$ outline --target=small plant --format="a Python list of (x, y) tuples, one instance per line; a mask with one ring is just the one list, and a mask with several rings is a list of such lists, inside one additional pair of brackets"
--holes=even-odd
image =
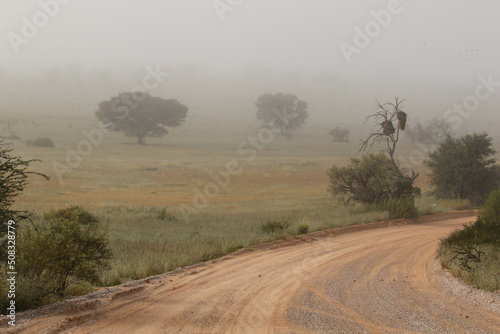
[(49, 137), (41, 137), (34, 139), (30, 139), (26, 141), (26, 143), (28, 146), (39, 147), (53, 147), (55, 146), (51, 138)]
[(298, 234), (307, 234), (309, 230), (309, 224), (305, 222), (301, 223), (298, 227)]
[(269, 220), (264, 223), (261, 224), (260, 228), (263, 233), (267, 233), (284, 232), (288, 229), (290, 225), (289, 223), (285, 221), (285, 222), (274, 220)]
[(157, 219), (164, 221), (176, 221), (177, 219), (173, 214), (169, 212), (164, 208), (160, 209), (157, 214)]

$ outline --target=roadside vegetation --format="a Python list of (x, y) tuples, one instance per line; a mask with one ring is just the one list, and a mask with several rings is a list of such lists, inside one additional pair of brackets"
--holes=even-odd
[(452, 274), (479, 288), (494, 291), (500, 289), (500, 188), (491, 193), (488, 199), (482, 208), (475, 222), (453, 232), (441, 241), (438, 252), (442, 266), (450, 270)]
[[(68, 208), (50, 212), (41, 217), (30, 217), (30, 220), (16, 225), (16, 252), (14, 268), (16, 273), (16, 286), (15, 293), (16, 309), (20, 311), (60, 300), (63, 296), (89, 291), (93, 284), (97, 284), (104, 269), (109, 268), (109, 260), (112, 256), (106, 231), (95, 216), (79, 207)], [(7, 272), (13, 271), (4, 265), (0, 273), (2, 291), (7, 291)], [(8, 295), (3, 293), (0, 297), (0, 306), (3, 312), (9, 303)]]
[(378, 103), (376, 113), (368, 116), (365, 120), (375, 123), (370, 134), (367, 139), (363, 140), (359, 152), (370, 150), (374, 144), (381, 142), (387, 147), (379, 154), (366, 153), (360, 158), (351, 158), (350, 165), (340, 167), (333, 165), (328, 172), (330, 183), (329, 190), (331, 194), (347, 204), (352, 201), (363, 204), (367, 211), (386, 211), (390, 218), (410, 218), (418, 216), (418, 211), (414, 200), (421, 195), (421, 189), (413, 185), (418, 175), (413, 172), (410, 176), (399, 164), (394, 158), (399, 140), (400, 132), (406, 130), (407, 114), (400, 108), (403, 101), (395, 97), (395, 103), (390, 102), (383, 104)]

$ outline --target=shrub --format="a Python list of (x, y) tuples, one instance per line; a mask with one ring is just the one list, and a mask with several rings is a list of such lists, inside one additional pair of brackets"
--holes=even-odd
[(265, 233), (284, 232), (289, 228), (290, 224), (287, 222), (277, 221), (273, 220), (269, 220), (264, 223), (262, 223), (260, 227), (261, 231)]
[(27, 140), (26, 143), (28, 146), (41, 147), (53, 147), (55, 146), (51, 138), (47, 137), (39, 137), (39, 138)]
[(495, 155), (496, 153), (492, 145), (492, 138), (486, 133), (478, 134), (466, 135), (460, 138), (453, 138), (449, 136), (441, 143), (437, 149), (429, 154), (427, 159), (424, 163), (430, 170), (430, 182), (433, 188), (432, 194), (439, 198), (468, 199), (473, 205), (480, 206), (484, 201), (492, 190), (498, 187), (500, 183), (500, 169), (496, 163)]
[(401, 176), (390, 159), (382, 153), (376, 154), (369, 153), (362, 156), (361, 159), (351, 158), (351, 165), (343, 167), (332, 166), (328, 173), (330, 180), (330, 185), (328, 189), (334, 196), (338, 197), (348, 203), (352, 200), (360, 203), (369, 205), (378, 202), (382, 202), (391, 198), (413, 197), (420, 194), (420, 189), (414, 187), (411, 178)]
[(49, 271), (55, 286), (52, 292), (63, 295), (68, 286), (80, 282), (97, 283), (100, 271), (108, 266), (108, 261), (111, 257), (111, 252), (108, 245), (107, 235), (96, 218), (88, 212), (78, 207), (73, 207), (50, 212), (44, 216), (45, 221), (24, 230), (19, 249), (19, 272), (27, 271), (39, 276)]
[(380, 204), (382, 211), (387, 211), (390, 219), (409, 218), (413, 218), (418, 216), (418, 212), (415, 205), (415, 201), (413, 197), (404, 197), (400, 198), (391, 198), (384, 201)]
[(336, 127), (328, 132), (333, 137), (333, 141), (338, 142), (348, 142), (349, 140), (349, 129), (345, 128)]
[(301, 223), (298, 227), (298, 234), (307, 234), (309, 230), (309, 224), (305, 223)]
[(77, 223), (82, 225), (97, 224), (99, 223), (99, 221), (96, 216), (95, 216), (88, 211), (78, 206), (74, 206), (66, 208), (57, 210), (53, 210), (43, 215), (44, 220), (49, 221), (60, 219), (69, 220), (76, 220)]
[(496, 189), (489, 196), (487, 200), (483, 206), (481, 210), (480, 216), (483, 221), (492, 224), (500, 225), (500, 188)]

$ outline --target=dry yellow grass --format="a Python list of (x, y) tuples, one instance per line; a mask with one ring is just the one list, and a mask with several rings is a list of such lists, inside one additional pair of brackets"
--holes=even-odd
[[(85, 139), (81, 131), (98, 130), (98, 124), (90, 118), (74, 119), (53, 117), (49, 119), (41, 117), (32, 121), (38, 126), (25, 125), (20, 134), (29, 133), (35, 136), (51, 136), (55, 142), (56, 148), (40, 148), (28, 147), (21, 141), (14, 141), (14, 153), (26, 159), (41, 159), (32, 168), (53, 177), (49, 182), (35, 176), (31, 177), (31, 183), (15, 203), (15, 208), (40, 213), (73, 205), (79, 205), (98, 215), (108, 228), (112, 247), (115, 254), (111, 269), (103, 274), (102, 284), (107, 285), (156, 274), (182, 266), (216, 257), (239, 248), (299, 233), (299, 226), (307, 224), (310, 231), (383, 219), (387, 217), (386, 213), (364, 212), (337, 202), (327, 193), (328, 181), (326, 170), (333, 164), (347, 164), (358, 148), (358, 141), (347, 143), (333, 143), (326, 127), (311, 125), (298, 132), (292, 140), (279, 136), (255, 150), (255, 158), (250, 152), (249, 137), (258, 137), (260, 128), (257, 124), (232, 121), (223, 122), (194, 118), (165, 138), (150, 140), (143, 146), (133, 144), (134, 140), (115, 133), (104, 133), (100, 144), (91, 146), (90, 153), (81, 157), (81, 162), (66, 170), (60, 181), (54, 170), (54, 164), (67, 165), (68, 151), (77, 149)], [(260, 225), (269, 220), (285, 221), (291, 225), (285, 233), (268, 235), (261, 232)], [(220, 184), (214, 191), (214, 175), (227, 170), (228, 163), (237, 163), (239, 172)], [(435, 201), (424, 198), (419, 202), (423, 212), (432, 212)], [(411, 166), (421, 173), (418, 185), (426, 187), (425, 170), (418, 166)], [(453, 203), (438, 202), (438, 211), (453, 210)], [(417, 147), (403, 141), (400, 152), (413, 152)], [(180, 205), (195, 207), (197, 214), (186, 216)], [(196, 206), (200, 198), (200, 191), (203, 195), (203, 206)]]

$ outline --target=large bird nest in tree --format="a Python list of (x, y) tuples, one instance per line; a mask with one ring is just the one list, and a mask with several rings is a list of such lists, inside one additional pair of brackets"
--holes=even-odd
[(385, 121), (381, 123), (382, 129), (383, 134), (387, 136), (393, 135), (395, 133), (395, 129), (392, 122), (388, 120)]
[(396, 116), (398, 120), (398, 127), (399, 129), (404, 131), (407, 119), (407, 115), (405, 112), (401, 111), (397, 111), (396, 114)]
[[(374, 144), (384, 140), (387, 146), (385, 150), (389, 155), (394, 165), (397, 169), (399, 174), (403, 177), (404, 176), (398, 165), (395, 161), (394, 156), (396, 145), (399, 139), (399, 130), (404, 131), (406, 126), (407, 118), (407, 114), (401, 110), (401, 103), (405, 100), (400, 100), (396, 97), (394, 102), (382, 104), (377, 101), (377, 107), (375, 113), (367, 117), (365, 123), (370, 119), (374, 120), (375, 125), (373, 127), (370, 134), (366, 140), (363, 140), (358, 153), (362, 151), (370, 150)], [(397, 128), (393, 127), (395, 122), (397, 122)], [(415, 175), (413, 179), (419, 175)]]

